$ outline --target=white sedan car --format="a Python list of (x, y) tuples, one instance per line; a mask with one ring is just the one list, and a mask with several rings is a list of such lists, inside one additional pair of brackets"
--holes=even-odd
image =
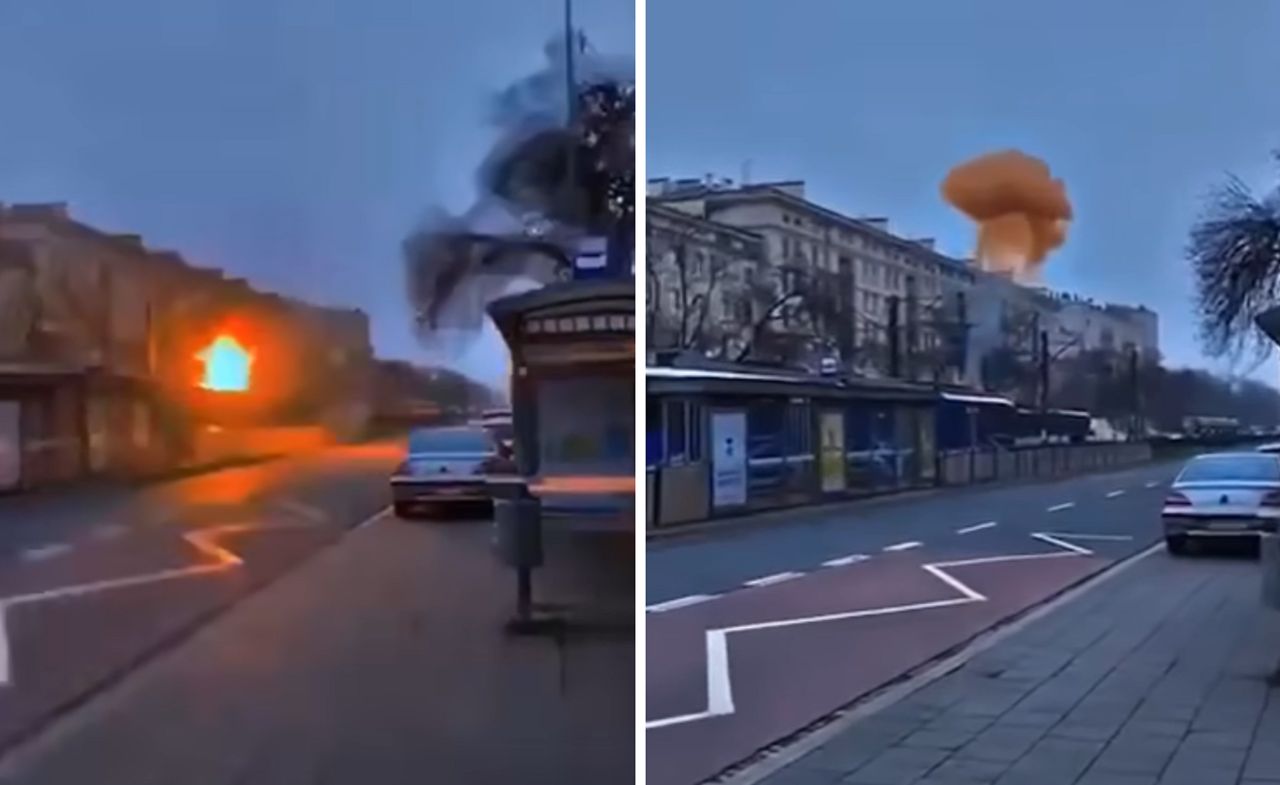
[(1275, 532), (1280, 516), (1280, 455), (1256, 452), (1240, 452), (1202, 455), (1190, 460), (1175, 479), (1163, 505), (1162, 518), (1167, 548), (1173, 554), (1185, 553), (1189, 543), (1199, 538), (1256, 538), (1261, 531)]

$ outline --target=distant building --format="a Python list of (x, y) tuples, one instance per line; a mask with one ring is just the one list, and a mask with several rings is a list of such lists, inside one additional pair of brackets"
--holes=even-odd
[[(95, 474), (141, 474), (185, 461), (195, 425), (209, 418), (248, 416), (240, 403), (253, 401), (260, 417), (309, 416), (313, 422), (332, 419), (349, 433), (368, 394), (371, 353), (367, 316), (356, 310), (322, 308), (254, 290), (245, 280), (191, 265), (176, 252), (149, 250), (138, 236), (104, 232), (73, 219), (65, 204), (0, 205), (0, 457), (0, 491)], [(228, 398), (215, 403), (199, 390), (198, 352), (222, 330), (244, 330), (262, 356), (254, 363), (255, 390), (233, 406)]]
[[(799, 362), (817, 371), (824, 360), (834, 358), (844, 370), (866, 375), (884, 375), (889, 372), (888, 352), (891, 303), (898, 302), (900, 375), (924, 379), (940, 372), (945, 380), (959, 375), (952, 356), (959, 322), (960, 296), (973, 282), (969, 266), (935, 251), (932, 239), (911, 240), (891, 234), (886, 218), (852, 218), (808, 200), (803, 181), (741, 185), (711, 180), (653, 180), (649, 185), (650, 204), (656, 203), (703, 219), (744, 229), (762, 238), (767, 281), (779, 298), (793, 292), (804, 292), (781, 307), (772, 329), (795, 340)], [(934, 362), (945, 353), (947, 362)]]

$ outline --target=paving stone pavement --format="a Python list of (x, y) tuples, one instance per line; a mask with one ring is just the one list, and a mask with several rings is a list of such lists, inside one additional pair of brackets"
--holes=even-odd
[(1261, 608), (1257, 560), (1237, 557), (1173, 559), (1161, 551), (980, 653), (960, 669), (932, 683), (899, 702), (850, 726), (815, 750), (761, 781), (766, 785), (1280, 785), (1280, 690), (1269, 689), (1265, 680), (1280, 658), (1280, 616)]

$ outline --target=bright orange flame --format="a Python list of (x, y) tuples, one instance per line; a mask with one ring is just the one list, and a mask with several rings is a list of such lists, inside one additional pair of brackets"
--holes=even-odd
[(255, 356), (231, 336), (223, 334), (216, 337), (211, 344), (195, 356), (204, 363), (204, 373), (199, 385), (203, 389), (221, 392), (244, 392), (249, 389), (251, 370)]

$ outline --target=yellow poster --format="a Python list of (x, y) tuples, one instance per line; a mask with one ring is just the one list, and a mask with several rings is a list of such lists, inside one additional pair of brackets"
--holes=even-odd
[(842, 412), (823, 412), (821, 416), (821, 490), (826, 493), (843, 491), (846, 487), (845, 470), (844, 419)]

